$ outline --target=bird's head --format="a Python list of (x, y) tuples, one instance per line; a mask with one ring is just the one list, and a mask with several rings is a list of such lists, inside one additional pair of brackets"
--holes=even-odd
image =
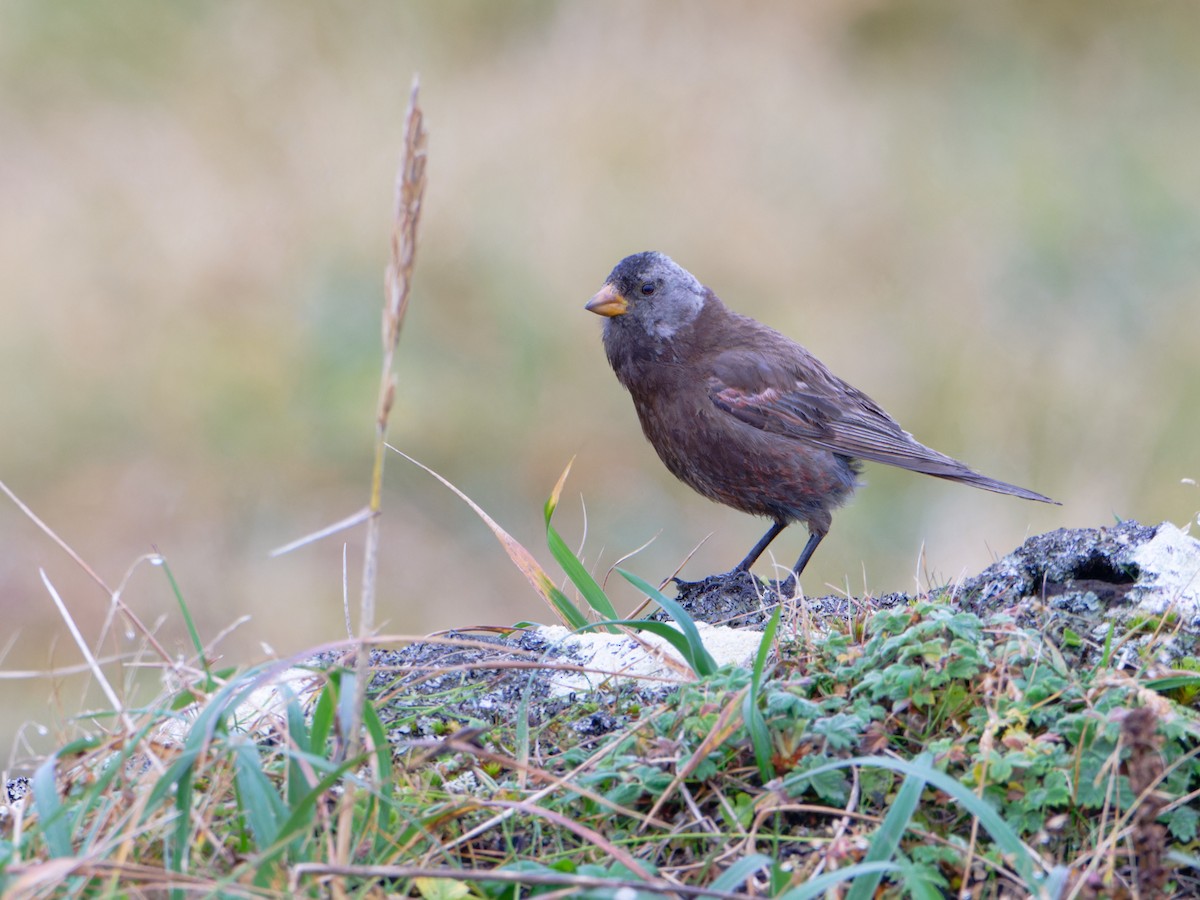
[(606, 325), (606, 336), (613, 331), (628, 333), (635, 337), (638, 332), (657, 341), (667, 342), (697, 317), (704, 306), (708, 292), (695, 277), (662, 253), (650, 251), (625, 257), (612, 271), (600, 291), (586, 304), (585, 309), (609, 319)]

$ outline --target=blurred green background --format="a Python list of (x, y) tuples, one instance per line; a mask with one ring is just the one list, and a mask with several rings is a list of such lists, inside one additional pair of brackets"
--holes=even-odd
[[(671, 479), (648, 446), (599, 346), (600, 322), (581, 308), (621, 256), (649, 248), (667, 252), (736, 307), (799, 339), (926, 442), (989, 473), (1062, 499), (1054, 509), (869, 465), (869, 486), (840, 516), (804, 578), (808, 593), (908, 590), (976, 571), (1035, 532), (1129, 518), (1187, 523), (1200, 507), (1200, 493), (1180, 479), (1200, 476), (1200, 114), (1200, 6), (1186, 3), (882, 3), (549, 2), (189, 3), (9, 0), (0, 7), (0, 476), (113, 585), (153, 546), (167, 556), (206, 641), (248, 615), (218, 646), (226, 664), (289, 653), (343, 636), (341, 537), (271, 560), (268, 550), (348, 514), (366, 502), (392, 189), (410, 77), (419, 71), (430, 136), (428, 189), (410, 312), (401, 343), (391, 441), (453, 480), (549, 566), (540, 507), (568, 459), (577, 457), (560, 512), (560, 530), (598, 570), (658, 535), (628, 567), (659, 579), (711, 533), (683, 574), (698, 577), (730, 567), (766, 525), (705, 501)], [(394, 633), (551, 617), (474, 514), (427, 475), (393, 455), (388, 461), (379, 616)], [(0, 510), (3, 670), (49, 670), (81, 661), (38, 578), (43, 566), (93, 642), (109, 610), (105, 596), (6, 500)], [(46, 726), (94, 701), (77, 678), (0, 679), (2, 749), (26, 718)], [(174, 653), (187, 654), (184, 628), (161, 570), (138, 565), (122, 594)], [(790, 564), (806, 537), (798, 526), (772, 548)], [(349, 535), (351, 596), (358, 592), (360, 531)], [(123, 625), (100, 651), (135, 652)]]

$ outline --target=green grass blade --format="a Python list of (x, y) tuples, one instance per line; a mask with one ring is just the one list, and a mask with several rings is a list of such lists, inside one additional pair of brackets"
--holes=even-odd
[(37, 811), (39, 826), (49, 852), (52, 857), (66, 857), (72, 855), (71, 833), (72, 829), (67, 819), (66, 807), (61, 803), (58, 793), (56, 774), (58, 755), (51, 755), (35, 771), (32, 781), (34, 807)]
[(566, 626), (576, 631), (591, 624), (588, 619), (571, 600), (556, 587), (550, 586), (547, 592), (547, 596)]
[(544, 519), (547, 543), (552, 555), (592, 609), (605, 619), (617, 619), (619, 615), (602, 589), (576, 555), (566, 544), (550, 523), (557, 508), (566, 479), (574, 460), (571, 460), (561, 474), (544, 506)]
[(547, 544), (552, 555), (592, 609), (605, 618), (612, 619), (619, 617), (615, 608), (600, 586), (575, 554), (566, 544), (547, 519), (546, 526)]
[[(359, 675), (352, 669), (343, 669), (341, 673), (340, 690), (337, 699), (338, 712), (336, 721), (339, 725), (339, 731), (345, 729), (347, 723), (359, 720), (354, 714), (354, 701), (356, 693), (356, 681)], [(340, 735), (342, 742), (343, 750), (349, 742), (349, 736), (343, 731)]]
[(362, 718), (364, 726), (368, 732), (372, 740), (376, 762), (380, 778), (385, 785), (391, 782), (392, 768), (391, 745), (387, 737), (386, 729), (378, 715), (375, 705), (368, 700), (364, 705)]
[(716, 671), (718, 667), (715, 661), (704, 646), (699, 633), (692, 618), (681, 605), (638, 576), (619, 568), (618, 573), (637, 588), (661, 606), (679, 625), (691, 648), (690, 655), (695, 661), (693, 667), (697, 674), (703, 676), (711, 674)]
[(203, 704), (189, 730), (184, 747), (193, 748), (201, 747), (216, 734), (228, 730), (227, 718), (239, 709), (258, 687), (258, 679), (271, 664), (251, 668), (235, 680), (230, 681), (214, 694)]
[(757, 651), (752, 671), (751, 685), (742, 702), (743, 718), (754, 750), (756, 762), (763, 784), (769, 781), (776, 775), (771, 761), (772, 757), (770, 735), (765, 718), (759, 707), (763, 677), (781, 617), (782, 606), (778, 604), (765, 629)]
[(211, 691), (215, 686), (205, 652), (204, 646), (178, 584), (165, 558), (159, 553), (158, 559), (162, 569), (168, 580), (169, 584), (178, 604), (197, 658), (205, 672), (206, 678), (205, 691)]
[(757, 695), (749, 690), (744, 696), (742, 702), (743, 719), (754, 751), (756, 763), (762, 782), (765, 784), (775, 777), (775, 772), (772, 760), (770, 732), (762, 712), (758, 707)]
[(1009, 856), (1015, 869), (1025, 882), (1025, 887), (1036, 896), (1042, 896), (1041, 881), (1036, 871), (1039, 862), (1023, 844), (1015, 830), (1006, 822), (989, 802), (958, 781), (926, 764), (920, 766), (907, 762), (886, 757), (858, 757), (827, 764), (787, 777), (783, 783), (788, 790), (797, 787), (804, 781), (824, 772), (855, 766), (886, 768), (907, 775), (912, 774), (956, 799), (968, 813), (974, 816), (989, 833), (1001, 851)]
[(781, 618), (782, 605), (778, 605), (764, 629), (762, 638), (757, 651), (752, 671), (752, 693), (756, 694), (760, 692), (767, 662), (774, 645), (774, 641)]
[[(708, 886), (715, 891), (732, 893), (742, 886), (746, 879), (757, 872), (769, 867), (775, 862), (772, 858), (763, 854), (754, 854), (739, 859)], [(700, 895), (699, 900), (704, 900), (710, 895)]]
[(286, 789), (288, 808), (293, 808), (307, 787), (304, 769), (300, 764), (300, 756), (313, 754), (312, 738), (304, 711), (295, 696), (288, 692), (286, 712), (288, 734), (296, 750), (288, 756)]
[(1200, 674), (1189, 674), (1187, 675), (1176, 675), (1150, 679), (1145, 682), (1146, 686), (1160, 693), (1177, 689), (1189, 687), (1193, 688), (1200, 687)]
[(193, 803), (192, 788), (195, 762), (201, 751), (197, 748), (183, 751), (155, 783), (142, 816), (144, 822), (156, 810), (166, 795), (173, 792), (176, 812), (173, 824), (165, 841), (166, 849), (164, 854), (167, 868), (171, 871), (182, 872), (186, 870)]
[(900, 867), (894, 863), (880, 862), (858, 864), (824, 874), (786, 892), (776, 900), (813, 900), (813, 898), (822, 897), (829, 891), (845, 883), (866, 875), (881, 874), (898, 871)]
[(334, 727), (340, 681), (340, 673), (332, 669), (328, 674), (328, 680), (320, 692), (313, 707), (311, 721), (309, 725), (309, 741), (312, 752), (318, 755), (325, 755), (328, 739)]
[(146, 810), (143, 816), (143, 821), (148, 814), (156, 809), (168, 793), (175, 792), (177, 797), (182, 791), (181, 785), (185, 782), (200, 753), (199, 748), (186, 749), (168, 766), (166, 770), (155, 782), (146, 803)]
[(362, 719), (364, 726), (370, 736), (378, 775), (378, 780), (370, 797), (375, 806), (376, 827), (374, 852), (380, 855), (384, 854), (391, 839), (389, 824), (391, 813), (390, 801), (394, 790), (394, 781), (392, 775), (392, 746), (387, 737), (387, 731), (379, 716), (376, 706), (368, 700), (364, 704)]
[(287, 842), (298, 836), (309, 832), (316, 818), (316, 809), (319, 802), (328, 799), (328, 792), (344, 778), (347, 773), (361, 764), (362, 759), (346, 760), (324, 776), (310, 789), (300, 795), (287, 811), (287, 815), (278, 828), (276, 846), (259, 863), (264, 864), (277, 858), (286, 848)]
[[(911, 772), (906, 778), (887, 815), (871, 840), (870, 849), (862, 861), (866, 863), (891, 861), (911, 821), (912, 816), (918, 805), (925, 783), (925, 779)], [(846, 896), (846, 900), (871, 900), (881, 882), (884, 873), (875, 873), (855, 880)], [(912, 761), (916, 768), (930, 768), (932, 761), (932, 754), (924, 753)]]
[(252, 741), (239, 739), (232, 745), (238, 801), (240, 808), (251, 830), (257, 850), (264, 851), (273, 845), (278, 837), (280, 824), (286, 817), (286, 811), (271, 782), (263, 771), (261, 758), (257, 747)]

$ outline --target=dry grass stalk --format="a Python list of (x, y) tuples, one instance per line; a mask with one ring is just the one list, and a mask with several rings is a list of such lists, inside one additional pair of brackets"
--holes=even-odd
[[(174, 664), (174, 655), (163, 647), (151, 629), (143, 623), (136, 613), (125, 604), (121, 596), (123, 584), (114, 591), (91, 566), (2, 481), (0, 481), (0, 493), (7, 495), (20, 511), (69, 556), (108, 596), (113, 610), (119, 611), (121, 615), (149, 646), (153, 648), (164, 664), (170, 666)], [(142, 557), (143, 561), (153, 557)]]
[(383, 469), (386, 450), (386, 431), (395, 393), (394, 358), (399, 335), (408, 304), (416, 250), (416, 235), (426, 183), (425, 172), (427, 135), (418, 101), (419, 82), (414, 78), (407, 112), (403, 153), (396, 184), (391, 252), (385, 278), (387, 297), (382, 321), (383, 356), (377, 408), (375, 454), (369, 509), (372, 515), (368, 525), (361, 604), (360, 636), (367, 636), (373, 628), (375, 591)]
[[(408, 303), (416, 251), (416, 235), (426, 183), (425, 173), (427, 136), (418, 100), (419, 80), (414, 76), (405, 123), (404, 145), (396, 183), (391, 251), (385, 277), (386, 300), (382, 323), (383, 353), (376, 419), (375, 457), (372, 477), (365, 545), (354, 685), (353, 720), (347, 724), (347, 754), (352, 757), (357, 754), (361, 737), (361, 712), (370, 675), (368, 643), (375, 629), (375, 605), (380, 535), (380, 514), (387, 427), (395, 395), (394, 357)], [(350, 836), (353, 830), (350, 826), (354, 803), (353, 783), (348, 781), (341, 811), (342, 826), (339, 830), (338, 857), (344, 863), (351, 858)]]

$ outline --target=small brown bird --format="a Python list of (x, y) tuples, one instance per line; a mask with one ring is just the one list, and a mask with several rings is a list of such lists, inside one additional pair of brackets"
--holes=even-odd
[(774, 524), (734, 570), (747, 571), (779, 533), (792, 522), (803, 521), (811, 534), (792, 571), (798, 577), (831, 526), (831, 510), (845, 502), (857, 486), (862, 460), (879, 462), (1029, 500), (1058, 503), (1039, 493), (981, 475), (961, 462), (920, 444), (869, 397), (837, 377), (805, 348), (759, 322), (729, 310), (712, 291), (662, 253), (644, 252), (623, 258), (585, 309), (605, 317), (602, 343), (619, 381), (629, 390), (646, 437), (672, 474), (706, 497), (748, 513), (771, 518)]

